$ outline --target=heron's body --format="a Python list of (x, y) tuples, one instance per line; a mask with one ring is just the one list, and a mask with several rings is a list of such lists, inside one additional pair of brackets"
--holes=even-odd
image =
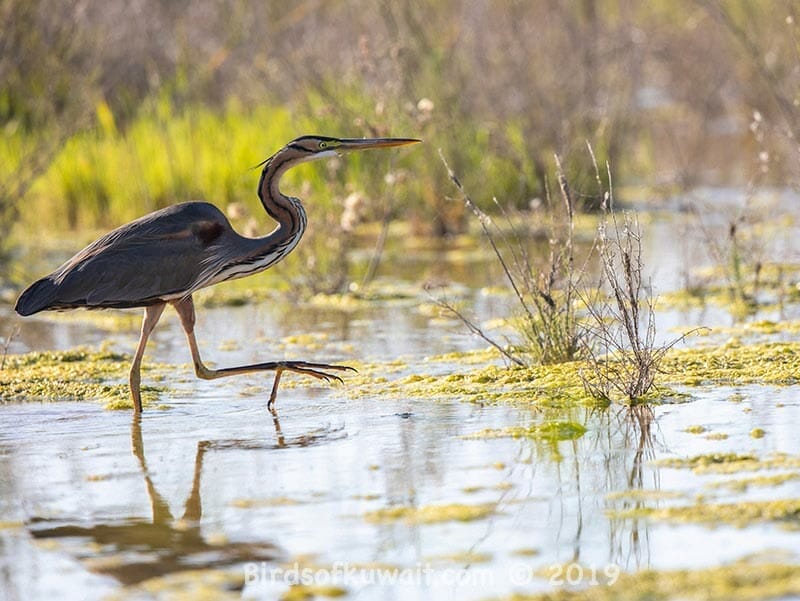
[(208, 369), (201, 361), (194, 335), (194, 308), (191, 295), (199, 289), (224, 281), (254, 274), (271, 267), (294, 249), (304, 233), (307, 222), (305, 210), (298, 199), (283, 195), (278, 188), (279, 179), (287, 169), (297, 164), (351, 150), (395, 146), (417, 142), (410, 139), (339, 139), (315, 136), (304, 136), (291, 142), (263, 163), (258, 193), (266, 212), (279, 224), (268, 235), (257, 238), (245, 237), (236, 233), (221, 210), (208, 202), (188, 202), (171, 206), (149, 214), (109, 232), (82, 250), (51, 274), (35, 282), (20, 295), (14, 310), (24, 316), (47, 310), (145, 307), (141, 338), (131, 367), (130, 382), (135, 411), (142, 411), (139, 387), (139, 368), (147, 340), (167, 303), (175, 306), (187, 336), (197, 375), (207, 379), (265, 370), (275, 371), (276, 375), (269, 406), (274, 402), (281, 373), (286, 370), (329, 380), (339, 378), (323, 370), (350, 369), (342, 366), (308, 363), (300, 361), (272, 362), (215, 370)]
[[(207, 202), (186, 202), (156, 211), (111, 231), (82, 250), (51, 274), (34, 283), (19, 297), (16, 309), (22, 315), (29, 315), (44, 310), (58, 310), (78, 308), (120, 308), (143, 307), (179, 299), (200, 289), (222, 281), (247, 276), (264, 270), (279, 261), (295, 248), (303, 233), (305, 224), (305, 213), (298, 202), (299, 227), (293, 229), (280, 226), (265, 238), (248, 238), (236, 233), (220, 209)], [(231, 248), (239, 249), (235, 257), (224, 251)]]

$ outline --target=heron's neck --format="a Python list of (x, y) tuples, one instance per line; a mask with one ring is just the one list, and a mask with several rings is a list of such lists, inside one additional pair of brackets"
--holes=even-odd
[(291, 237), (301, 233), (305, 227), (306, 219), (305, 212), (299, 199), (288, 197), (279, 190), (279, 182), (284, 173), (297, 162), (279, 152), (268, 160), (263, 169), (258, 189), (258, 195), (266, 212), (278, 222), (278, 227), (270, 236), (276, 235)]

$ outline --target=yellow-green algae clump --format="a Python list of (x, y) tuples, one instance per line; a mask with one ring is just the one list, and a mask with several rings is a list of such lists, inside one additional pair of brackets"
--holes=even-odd
[(108, 596), (109, 601), (122, 601), (126, 599), (140, 599), (143, 595), (147, 598), (168, 599), (184, 599), (216, 601), (224, 601), (241, 599), (241, 592), (244, 586), (244, 574), (241, 570), (233, 571), (210, 569), (191, 569), (148, 579), (138, 584), (127, 587)]
[[(609, 512), (616, 518), (636, 518), (645, 517), (653, 520), (683, 523), (702, 523), (713, 527), (722, 524), (744, 527), (754, 523), (772, 522), (790, 529), (800, 529), (800, 498), (795, 498), (717, 503), (708, 502), (701, 496), (692, 505), (677, 505), (659, 508), (642, 507), (626, 510)], [(799, 472), (790, 470), (800, 468), (800, 457), (782, 454), (776, 454), (763, 458), (748, 454), (724, 453), (712, 453), (683, 458), (668, 458), (655, 462), (659, 466), (680, 469), (690, 469), (697, 475), (719, 474), (723, 475), (772, 470), (782, 470), (777, 473), (752, 476), (740, 479), (728, 479), (710, 482), (706, 486), (708, 490), (724, 488), (735, 491), (744, 491), (753, 486), (778, 486), (800, 476)]]
[[(587, 367), (581, 362), (575, 362), (544, 366), (520, 367), (508, 367), (497, 364), (500, 355), (494, 351), (463, 352), (429, 358), (416, 368), (415, 373), (390, 379), (380, 365), (358, 366), (359, 376), (347, 378), (347, 394), (353, 396), (393, 396), (407, 398), (422, 398), (428, 400), (456, 399), (476, 403), (530, 403), (542, 406), (567, 407), (582, 405), (597, 406), (598, 400), (591, 397), (584, 388), (580, 375), (580, 369)], [(453, 367), (466, 367), (466, 371), (452, 373)], [(395, 364), (393, 372), (400, 371)]]
[(552, 441), (571, 440), (578, 439), (586, 433), (587, 429), (581, 424), (570, 421), (552, 421), (526, 426), (516, 426), (497, 429), (486, 429), (461, 437), (465, 439), (523, 438)]
[(262, 499), (238, 498), (233, 500), (230, 504), (234, 507), (246, 509), (265, 507), (292, 506), (302, 504), (303, 501), (283, 496), (279, 496), (275, 497)]
[[(39, 352), (6, 356), (4, 367), (0, 371), (0, 402), (33, 400), (44, 401), (72, 400), (87, 401), (102, 400), (108, 408), (132, 408), (127, 378), (131, 357), (118, 353), (77, 348), (72, 350)], [(155, 388), (142, 387), (143, 403), (155, 399)]]
[(392, 507), (366, 513), (364, 517), (367, 521), (375, 523), (389, 523), (397, 521), (403, 521), (410, 524), (430, 524), (451, 521), (471, 521), (485, 518), (495, 513), (496, 505), (491, 503), (474, 505), (464, 504), (454, 504), (430, 505), (418, 507), (404, 506)]
[(338, 598), (349, 594), (346, 588), (333, 585), (299, 584), (290, 585), (290, 588), (280, 597), (280, 601), (312, 601), (321, 597), (330, 598)]
[(660, 508), (642, 508), (613, 512), (616, 518), (634, 518), (645, 517), (653, 520), (683, 523), (701, 523), (714, 526), (724, 524), (742, 527), (761, 522), (776, 522), (792, 530), (800, 529), (800, 498), (768, 501), (743, 501), (732, 503), (709, 503), (701, 502), (688, 506), (675, 506)]
[(701, 434), (707, 431), (706, 427), (701, 425), (691, 425), (684, 429), (684, 432), (692, 434)]
[(492, 560), (492, 555), (488, 553), (484, 553), (473, 551), (464, 551), (451, 554), (438, 555), (425, 557), (423, 561), (438, 564), (471, 564), (486, 563)]
[[(347, 378), (347, 394), (354, 397), (373, 396), (391, 396), (431, 400), (454, 399), (477, 403), (500, 404), (532, 404), (543, 407), (597, 406), (608, 402), (594, 397), (585, 389), (584, 380), (595, 378), (594, 368), (589, 362), (576, 361), (550, 365), (536, 365), (525, 367), (501, 365), (501, 355), (494, 349), (430, 357), (411, 374), (408, 367), (393, 363), (385, 369), (379, 364), (358, 366), (359, 376)], [(759, 384), (788, 385), (800, 381), (800, 342), (773, 342), (745, 345), (735, 339), (719, 345), (669, 350), (659, 366), (655, 391), (648, 394), (648, 400), (656, 401), (666, 396), (677, 396), (668, 387), (672, 385), (737, 384)]]
[(754, 563), (741, 561), (724, 566), (695, 570), (675, 570), (665, 571), (645, 570), (631, 574), (622, 574), (614, 584), (603, 584), (579, 590), (560, 589), (534, 594), (524, 594), (516, 593), (502, 599), (506, 601), (666, 601), (676, 599), (703, 601), (752, 601), (787, 597), (800, 594), (800, 566), (771, 563)]
[(727, 489), (732, 491), (743, 492), (747, 491), (750, 487), (776, 487), (788, 482), (800, 479), (800, 472), (784, 472), (776, 474), (732, 479), (720, 480), (708, 483), (706, 487), (710, 489)]
[(660, 369), (664, 373), (663, 380), (670, 383), (696, 385), (707, 383), (764, 384), (793, 384), (798, 382), (798, 366), (800, 362), (800, 342), (771, 342), (745, 345), (734, 339), (722, 345), (673, 350), (666, 355)]
[(663, 467), (682, 469), (690, 469), (697, 474), (715, 473), (722, 474), (727, 474), (751, 471), (774, 469), (795, 469), (800, 468), (800, 456), (778, 453), (762, 458), (752, 454), (720, 453), (712, 453), (683, 458), (665, 458), (657, 461), (656, 465)]

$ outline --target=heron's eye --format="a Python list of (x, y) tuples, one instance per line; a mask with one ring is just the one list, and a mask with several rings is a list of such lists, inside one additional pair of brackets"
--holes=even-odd
[(319, 144), (319, 148), (321, 149), (325, 149), (328, 145), (328, 143), (324, 141), (321, 141)]

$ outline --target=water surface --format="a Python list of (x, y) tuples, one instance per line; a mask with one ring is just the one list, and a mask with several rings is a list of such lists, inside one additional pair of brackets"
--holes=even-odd
[[(583, 587), (618, 571), (713, 567), (767, 551), (798, 562), (798, 534), (770, 520), (746, 526), (679, 524), (616, 516), (647, 499), (650, 507), (690, 501), (700, 494), (716, 503), (799, 497), (800, 480), (736, 491), (708, 485), (726, 477), (660, 466), (656, 459), (725, 452), (800, 455), (800, 389), (796, 386), (711, 387), (687, 389), (689, 402), (636, 408), (574, 409), (564, 412), (464, 403), (459, 398), (431, 400), (380, 396), (348, 397), (347, 389), (285, 376), (295, 384), (281, 390), (276, 417), (264, 410), (271, 376), (245, 376), (212, 382), (197, 381), (186, 364), (190, 356), (177, 320), (170, 314), (155, 332), (145, 359), (175, 365), (160, 409), (149, 409), (139, 421), (124, 411), (108, 411), (91, 402), (13, 403), (0, 404), (0, 589), (8, 599), (147, 598), (204, 584), (234, 598), (275, 599), (306, 567), (319, 584), (340, 587), (353, 599), (476, 599), (519, 592), (548, 591), (565, 580)], [(427, 356), (486, 346), (468, 335), (458, 322), (431, 315), (416, 299), (376, 303), (351, 312), (278, 302), (200, 310), (196, 329), (204, 357), (220, 366), (272, 359), (278, 354), (315, 361), (404, 361), (404, 371), (425, 373)], [(5, 308), (1, 325), (20, 325), (11, 352), (102, 344), (131, 353), (137, 336), (137, 319), (112, 333), (84, 320), (16, 319)], [(680, 232), (669, 219), (648, 225), (647, 251), (660, 291), (679, 287), (684, 266), (679, 255), (663, 252), (678, 245)], [(507, 315), (510, 299), (479, 292), (499, 277), (496, 266), (483, 258), (461, 272), (467, 303), (481, 320)], [(554, 419), (581, 422), (588, 432), (574, 440), (470, 439), (476, 431)], [(370, 519), (376, 511), (396, 507), (449, 506), (490, 507), (487, 514), (474, 520), (419, 523)], [(729, 325), (735, 320), (722, 309), (708, 307), (660, 313), (660, 336), (668, 339), (674, 327)], [(419, 273), (441, 262), (436, 256), (406, 258), (395, 273)], [(716, 440), (686, 431), (697, 424), (728, 437)], [(393, 570), (404, 570), (400, 583), (386, 583)], [(763, 439), (749, 436), (754, 427), (766, 431)], [(314, 335), (297, 344), (299, 334)]]

